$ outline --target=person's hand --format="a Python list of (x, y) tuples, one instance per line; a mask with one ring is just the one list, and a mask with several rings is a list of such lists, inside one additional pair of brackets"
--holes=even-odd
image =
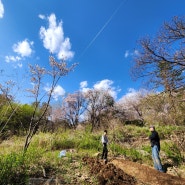
[(148, 137), (144, 138), (142, 139), (144, 140), (148, 140), (150, 138)]

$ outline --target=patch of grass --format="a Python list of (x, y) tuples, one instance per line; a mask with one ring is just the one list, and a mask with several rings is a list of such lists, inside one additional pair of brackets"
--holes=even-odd
[(133, 148), (131, 148), (127, 150), (126, 154), (131, 160), (136, 162), (137, 161), (142, 161), (142, 154), (140, 152)]
[(41, 132), (39, 133), (34, 136), (30, 146), (37, 148), (45, 148), (46, 150), (50, 150), (52, 145), (52, 142), (54, 138), (54, 134), (48, 133), (43, 133)]
[(168, 158), (172, 160), (173, 164), (177, 166), (181, 164), (184, 160), (184, 156), (182, 154), (180, 150), (175, 143), (171, 142), (170, 143), (164, 142), (162, 145), (163, 150)]
[(147, 153), (151, 153), (151, 146), (149, 145), (143, 145), (142, 148), (142, 150), (146, 151)]
[(100, 136), (98, 135), (94, 135), (90, 134), (92, 135), (87, 134), (83, 134), (82, 138), (78, 139), (78, 144), (77, 148), (79, 149), (94, 150), (98, 150), (100, 147)]
[[(43, 168), (47, 175), (51, 177), (53, 175), (60, 177), (66, 181), (64, 182), (72, 182), (78, 178), (74, 173), (83, 171), (84, 167), (81, 162), (83, 156), (92, 156), (99, 151), (102, 151), (101, 138), (102, 131), (91, 133), (87, 126), (87, 131), (71, 130), (65, 132), (47, 133), (39, 133), (33, 137), (33, 139), (23, 159), (21, 158), (22, 154), (17, 151), (21, 151), (24, 143), (24, 138), (15, 137), (8, 141), (4, 141), (0, 146), (0, 180), (9, 178), (9, 181), (0, 181), (0, 184), (11, 184), (11, 181), (19, 177), (20, 181), (26, 181), (28, 177), (43, 177)], [(151, 154), (151, 148), (148, 139), (146, 143), (143, 137), (147, 137), (150, 133), (148, 127), (139, 127), (131, 125), (126, 125), (112, 130), (108, 130), (109, 145), (108, 145), (109, 155), (117, 156), (122, 155), (131, 160), (148, 164), (152, 163)], [(167, 143), (163, 140), (175, 130), (181, 129), (180, 127), (172, 126), (156, 126), (156, 129), (161, 137), (162, 138), (161, 147), (167, 157), (171, 159), (175, 165), (180, 165), (184, 160), (180, 150), (172, 141)], [(65, 157), (59, 158), (60, 151), (65, 149), (75, 149), (67, 152)], [(128, 137), (129, 138), (128, 142), (124, 139)], [(7, 177), (9, 174), (10, 178)]]
[(182, 131), (180, 130), (184, 129), (184, 127), (172, 125), (168, 125), (166, 126), (156, 126), (156, 130), (157, 130), (159, 134), (161, 139), (168, 139), (170, 135), (174, 133), (176, 131)]
[(142, 127), (131, 125), (126, 125), (122, 128), (122, 132), (124, 133), (128, 133), (134, 136), (134, 137), (138, 137), (141, 136), (146, 137), (148, 135), (149, 131), (148, 127)]
[(58, 139), (53, 140), (51, 148), (51, 150), (59, 150), (66, 149), (75, 148), (76, 144), (74, 139), (66, 138), (62, 139), (64, 138), (59, 139), (57, 140)]
[(71, 137), (70, 133), (66, 132), (64, 133), (40, 133), (34, 137), (33, 142), (31, 144), (32, 146), (41, 148), (45, 148), (45, 150), (58, 150), (74, 148), (76, 146), (76, 142), (74, 138), (75, 137)]
[(9, 154), (11, 154), (13, 152), (19, 152), (23, 150), (24, 143), (24, 139), (26, 138), (23, 137), (13, 136), (12, 138), (8, 140), (4, 140), (0, 145), (0, 155)]
[(0, 159), (0, 183), (1, 185), (5, 185), (9, 184), (11, 185), (26, 184), (28, 179), (27, 170), (27, 166), (25, 162), (25, 159), (23, 155), (19, 153), (13, 153), (2, 156), (1, 154)]
[(116, 156), (122, 155), (126, 156), (126, 149), (121, 146), (118, 144), (112, 143), (112, 145), (111, 143), (109, 147), (115, 157)]
[(111, 150), (114, 156), (125, 155), (123, 156), (128, 157), (134, 161), (135, 161), (135, 160), (140, 158), (140, 154), (136, 149), (130, 148), (125, 148), (117, 144), (111, 144), (110, 146), (110, 150)]

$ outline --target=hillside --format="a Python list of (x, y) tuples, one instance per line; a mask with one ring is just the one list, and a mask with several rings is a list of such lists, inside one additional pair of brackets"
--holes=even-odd
[[(45, 184), (90, 185), (161, 185), (181, 185), (185, 184), (185, 168), (184, 153), (174, 138), (175, 135), (180, 139), (184, 132), (184, 127), (166, 126), (167, 127), (157, 126), (157, 129), (161, 137), (161, 157), (162, 163), (166, 170), (166, 173), (160, 173), (154, 170), (151, 155), (151, 148), (148, 139), (148, 127), (140, 127), (132, 125), (117, 125), (117, 127), (111, 128), (108, 129), (109, 144), (108, 147), (108, 163), (104, 164), (99, 158), (102, 148), (100, 141), (102, 131), (98, 130), (92, 133), (88, 129), (88, 127), (78, 130), (63, 130), (53, 133), (41, 133), (36, 134), (26, 154), (23, 156), (21, 151), (24, 144), (24, 137), (19, 137), (15, 136), (1, 142), (0, 145), (0, 164), (1, 168), (0, 175), (0, 184), (4, 185), (11, 184), (23, 184), (38, 185)], [(64, 150), (66, 151), (66, 155), (62, 157), (59, 157), (60, 152)]]
[[(96, 184), (103, 185), (184, 185), (185, 183), (185, 178), (179, 178), (179, 177), (164, 173), (161, 173), (145, 165), (144, 165), (126, 160), (115, 158), (111, 159), (110, 163), (105, 164), (100, 160), (96, 158), (85, 157), (83, 160), (86, 165), (89, 166), (90, 172), (89, 176), (90, 175), (96, 175), (97, 179)], [(60, 179), (37, 179), (33, 178), (30, 180), (30, 184), (31, 184), (37, 185), (42, 184), (52, 185), (59, 184), (57, 185), (68, 184), (66, 183)], [(90, 181), (90, 178), (85, 177), (83, 183), (86, 184), (94, 184), (95, 182)], [(76, 179), (76, 183), (74, 180), (72, 184), (79, 184), (78, 179)], [(79, 178), (81, 177), (80, 175)]]

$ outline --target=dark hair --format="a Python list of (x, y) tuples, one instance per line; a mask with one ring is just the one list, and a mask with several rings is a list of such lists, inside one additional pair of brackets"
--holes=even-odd
[(149, 129), (150, 128), (156, 129), (155, 128), (155, 126), (154, 125), (150, 125)]
[(103, 131), (107, 133), (107, 130), (105, 130)]

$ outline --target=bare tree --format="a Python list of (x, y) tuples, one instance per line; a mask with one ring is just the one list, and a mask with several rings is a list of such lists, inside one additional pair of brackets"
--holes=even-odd
[(80, 120), (80, 116), (82, 115), (86, 108), (86, 100), (82, 92), (78, 91), (73, 94), (68, 94), (66, 98), (65, 97), (61, 105), (62, 106), (55, 107), (52, 114), (53, 114), (55, 120), (65, 121), (68, 123), (69, 127), (76, 128)]
[(85, 111), (86, 105), (86, 101), (84, 96), (83, 93), (78, 91), (79, 92), (77, 92), (73, 94), (69, 94), (66, 98), (65, 100), (64, 98), (64, 104), (66, 116), (67, 120), (69, 120), (71, 126), (75, 128), (78, 124), (80, 119), (80, 117), (83, 113)]
[(144, 121), (143, 113), (142, 108), (142, 101), (144, 97), (146, 97), (149, 92), (143, 89), (138, 90), (140, 91), (131, 90), (128, 94), (124, 96), (117, 102), (117, 106), (124, 111), (126, 116), (127, 120), (139, 120)]
[(133, 76), (137, 78), (140, 77), (145, 77), (149, 78), (150, 85), (153, 85), (154, 88), (160, 86), (164, 87), (164, 90), (172, 92), (176, 89), (184, 88), (185, 82), (184, 78), (185, 62), (185, 44), (184, 46), (185, 40), (185, 22), (184, 17), (180, 18), (175, 16), (170, 23), (165, 23), (156, 37), (152, 39), (153, 38), (145, 37), (139, 41), (139, 49), (138, 47), (139, 54), (135, 57), (134, 61), (134, 65), (132, 71)]
[[(185, 17), (175, 17), (169, 22), (165, 22), (160, 30), (157, 35), (153, 38), (145, 37), (139, 41), (139, 46), (138, 50), (139, 55), (135, 56), (134, 63), (134, 67), (133, 65), (132, 72), (133, 76), (137, 78), (141, 77), (146, 80), (147, 80), (149, 87), (155, 89), (160, 87), (165, 94), (169, 97), (167, 99), (170, 106), (171, 113), (171, 117), (173, 114), (174, 120), (175, 125), (177, 120), (175, 117), (177, 115), (178, 111), (177, 107), (177, 103), (183, 96), (185, 88), (185, 44)], [(178, 100), (177, 99), (177, 91), (178, 93)]]
[[(66, 76), (69, 72), (73, 70), (76, 65), (77, 64), (72, 65), (71, 67), (67, 67), (66, 61), (62, 60), (61, 62), (57, 62), (53, 56), (50, 56), (49, 59), (51, 70), (47, 70), (37, 65), (34, 66), (30, 65), (31, 78), (31, 82), (35, 85), (33, 85), (33, 89), (28, 89), (34, 99), (35, 104), (34, 111), (32, 115), (31, 120), (29, 124), (29, 127), (24, 146), (24, 152), (26, 152), (34, 135), (36, 132), (42, 119), (45, 115), (47, 111), (55, 88), (61, 77)], [(42, 80), (45, 75), (49, 75), (51, 79), (51, 86), (50, 90), (46, 93), (42, 93)], [(39, 107), (40, 101), (41, 103), (44, 97), (46, 100), (41, 115), (37, 116), (37, 112)]]
[(103, 90), (99, 90), (93, 89), (94, 90), (90, 90), (85, 93), (85, 96), (87, 100), (87, 109), (86, 109), (89, 120), (91, 123), (91, 131), (93, 131), (95, 127), (99, 127), (100, 126), (101, 116), (107, 109), (109, 107), (113, 106), (113, 98), (111, 98), (111, 96), (108, 91)]

